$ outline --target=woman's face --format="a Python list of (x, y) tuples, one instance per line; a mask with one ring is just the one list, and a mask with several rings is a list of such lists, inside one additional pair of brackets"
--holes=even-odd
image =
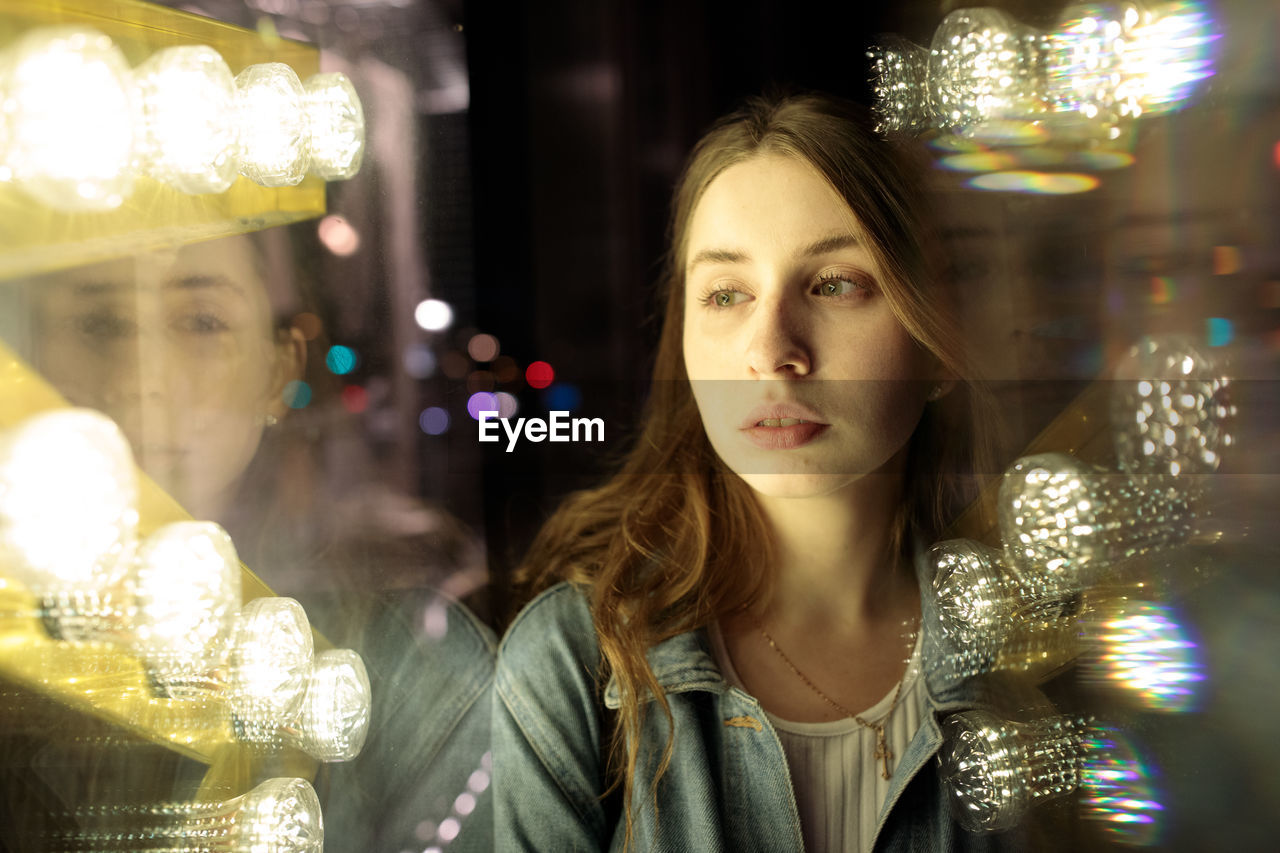
[(69, 271), (35, 283), (40, 329), (36, 359), (40, 370), (73, 404), (100, 410), (117, 422), (131, 443), (138, 464), (197, 518), (218, 518), (259, 444), (267, 415), (283, 415), (279, 394), (283, 381), (266, 291), (252, 261), (252, 248), (246, 238), (233, 238)]
[(804, 160), (767, 153), (729, 167), (711, 182), (693, 212), (685, 261), (686, 286), (683, 354), (707, 437), (722, 460), (760, 494), (777, 497), (809, 497), (834, 493), (874, 471), (893, 470), (920, 417), (935, 376), (932, 361), (907, 333), (882, 295), (882, 275), (869, 251), (860, 243), (854, 215), (832, 187)]

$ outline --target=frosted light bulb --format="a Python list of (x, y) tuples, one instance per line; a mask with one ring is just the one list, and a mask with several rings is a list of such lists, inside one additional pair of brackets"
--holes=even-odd
[(230, 187), (238, 174), (237, 101), (235, 81), (226, 63), (214, 49), (206, 46), (177, 46), (157, 51), (134, 71), (142, 118), (139, 151), (143, 166), (152, 177), (186, 193), (219, 193)]
[(223, 529), (214, 523), (189, 521), (165, 525), (146, 538), (139, 550), (135, 580), (135, 625), (132, 646), (143, 657), (154, 680), (168, 696), (178, 698), (198, 696), (213, 688), (215, 675), (228, 648), (240, 600), (240, 567), (232, 541)]
[(317, 654), (307, 686), (299, 724), (299, 745), (312, 756), (326, 762), (346, 761), (356, 757), (362, 748), (368, 732), (371, 710), (371, 691), (367, 672), (362, 659), (356, 652), (346, 649), (336, 649)]
[(302, 606), (294, 598), (264, 597), (252, 601), (245, 605), (238, 619), (230, 660), (230, 701), (234, 725), (241, 738), (252, 742), (279, 744), (281, 727), (290, 724), (298, 715), (313, 662), (314, 650), (310, 626)]
[(1125, 474), (1113, 474), (1061, 453), (1047, 453), (1018, 459), (1004, 474), (998, 498), (1001, 535), (1005, 546), (1005, 563), (1025, 578), (1034, 577), (1045, 591), (1077, 592), (1094, 582), (1111, 563), (1184, 542), (1194, 531), (1194, 517), (1187, 503), (1171, 490), (1149, 490)]
[(1215, 366), (1213, 360), (1188, 337), (1170, 336), (1157, 338), (1146, 338), (1131, 348), (1124, 361), (1117, 366), (1111, 400), (1111, 411), (1117, 457), (1121, 469), (1133, 475), (1158, 475), (1181, 479), (1185, 487), (1186, 479), (1212, 473), (1220, 467), (1223, 451), (1233, 442), (1228, 426), (1236, 410), (1229, 400), (1229, 381)]
[(963, 828), (976, 834), (1006, 831), (1017, 824), (1032, 804), (1076, 791), (1085, 757), (1085, 727), (1081, 722), (1058, 716), (1022, 724), (1005, 721), (986, 711), (974, 710), (950, 715), (942, 724), (944, 743), (938, 755), (939, 776), (947, 790), (952, 813)]
[(6, 70), (0, 73), (0, 108), (7, 116), (10, 136), (5, 165), (22, 189), (40, 202), (61, 211), (105, 210), (118, 207), (132, 191), (136, 109), (131, 89), (131, 75), (125, 57), (106, 35), (87, 28), (59, 27), (31, 31), (7, 51)]
[(241, 154), (240, 173), (259, 184), (268, 187), (295, 185), (304, 178), (309, 160), (309, 146), (310, 134), (303, 87), (295, 72), (284, 63), (266, 63), (247, 66), (235, 79), (238, 95), (238, 120)]
[(1014, 122), (1038, 112), (1041, 99), (1039, 41), (1032, 32), (1001, 10), (989, 7), (956, 9), (945, 17), (935, 32), (930, 49), (928, 76), (932, 103), (940, 122), (966, 135), (1007, 134), (1002, 122)]
[(328, 180), (344, 180), (353, 177), (361, 166), (365, 143), (365, 124), (361, 102), (353, 86), (344, 74), (334, 72), (314, 75), (307, 80), (304, 87), (307, 118), (310, 130), (310, 155), (309, 174)]
[(37, 414), (0, 436), (0, 563), (37, 596), (111, 590), (126, 576), (136, 540), (138, 483), (128, 443), (118, 427), (102, 414), (86, 409), (69, 409)]
[(927, 127), (932, 116), (927, 82), (929, 57), (928, 50), (896, 36), (887, 36), (870, 48), (867, 55), (871, 61), (873, 73), (873, 89), (876, 99), (873, 109), (877, 132), (915, 132)]

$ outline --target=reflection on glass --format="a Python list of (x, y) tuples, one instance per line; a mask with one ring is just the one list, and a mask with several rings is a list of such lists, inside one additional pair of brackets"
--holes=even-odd
[(1095, 726), (1090, 728), (1086, 746), (1087, 756), (1081, 770), (1081, 806), (1084, 819), (1098, 823), (1113, 842), (1134, 846), (1147, 846), (1157, 843), (1163, 823), (1163, 808), (1154, 791), (1153, 774), (1139, 759), (1135, 749), (1121, 733), (1109, 726)]

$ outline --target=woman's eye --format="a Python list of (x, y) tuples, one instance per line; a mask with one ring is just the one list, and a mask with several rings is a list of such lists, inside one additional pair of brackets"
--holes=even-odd
[(182, 315), (176, 318), (174, 325), (179, 331), (200, 335), (221, 333), (228, 330), (228, 324), (216, 315), (202, 312)]
[(828, 278), (820, 281), (817, 288), (817, 293), (822, 296), (835, 297), (846, 295), (856, 291), (865, 290), (866, 285), (848, 278)]
[(744, 300), (747, 296), (739, 291), (725, 290), (722, 290), (711, 293), (709, 301), (716, 307), (730, 307)]
[(110, 311), (94, 311), (78, 318), (75, 324), (77, 331), (82, 335), (102, 341), (131, 337), (136, 331), (135, 323), (130, 319)]

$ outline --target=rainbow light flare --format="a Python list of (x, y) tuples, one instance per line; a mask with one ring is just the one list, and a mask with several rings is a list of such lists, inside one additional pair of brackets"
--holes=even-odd
[(1195, 643), (1167, 607), (1149, 602), (1132, 602), (1100, 623), (1097, 638), (1100, 648), (1095, 664), (1096, 670), (1104, 681), (1122, 687), (1136, 695), (1141, 703), (1150, 709), (1175, 713), (1193, 710), (1197, 696), (1196, 684), (1206, 679)]
[(1104, 832), (1117, 842), (1132, 846), (1148, 846), (1156, 842), (1162, 828), (1163, 806), (1155, 796), (1151, 773), (1139, 759), (1133, 746), (1114, 728), (1107, 726), (1090, 727), (1086, 743), (1086, 757), (1080, 774), (1081, 790), (1080, 806), (1083, 819), (1098, 822)]
[(1004, 171), (981, 174), (967, 181), (968, 186), (978, 189), (990, 191), (1003, 191), (1053, 195), (1070, 194), (1088, 191), (1098, 187), (1100, 183), (1098, 179), (1091, 175), (1075, 173), (1052, 173), (1029, 171)]

